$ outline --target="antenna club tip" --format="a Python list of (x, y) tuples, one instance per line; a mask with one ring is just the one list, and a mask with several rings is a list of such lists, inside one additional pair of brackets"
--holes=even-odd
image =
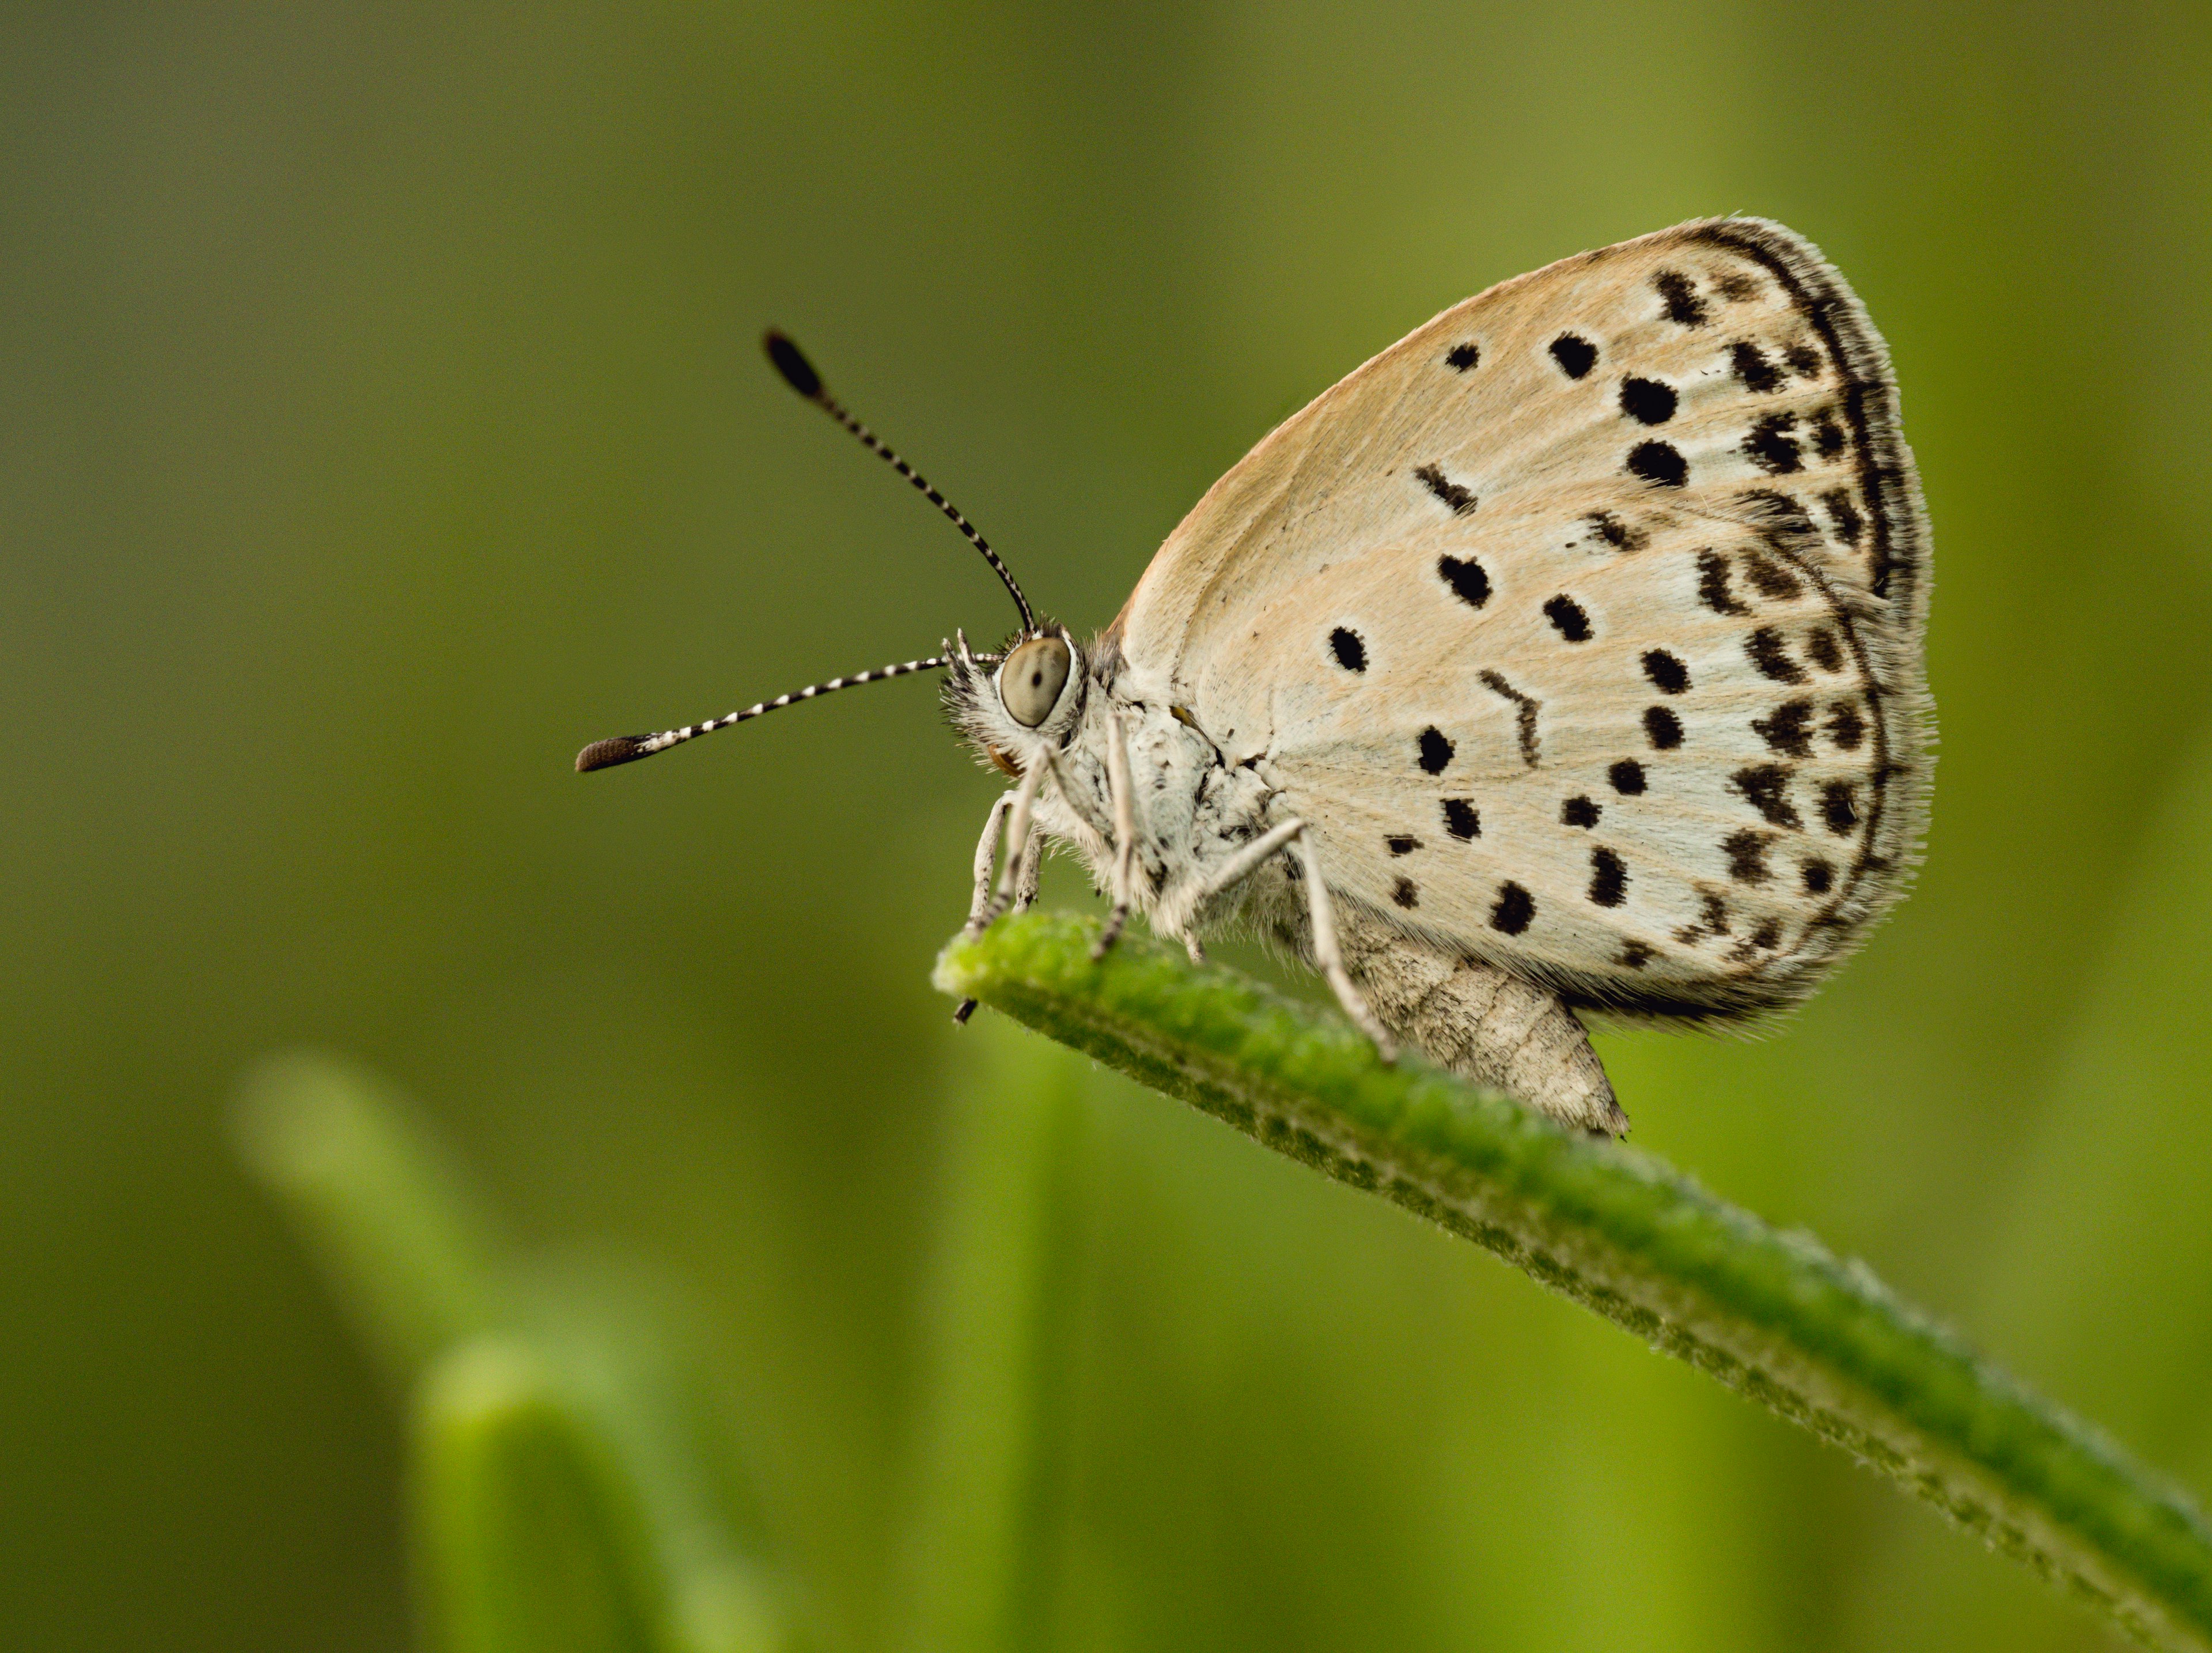
[(819, 399), (824, 392), (822, 378), (794, 342), (780, 330), (771, 328), (763, 334), (763, 347), (772, 365), (793, 389), (809, 400)]
[(648, 755), (645, 744), (646, 737), (626, 736), (599, 740), (585, 747), (575, 758), (576, 773), (586, 773), (635, 761)]

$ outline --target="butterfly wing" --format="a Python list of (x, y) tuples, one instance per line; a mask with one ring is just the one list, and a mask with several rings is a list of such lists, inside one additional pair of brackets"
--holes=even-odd
[(1331, 886), (1401, 926), (1553, 985), (1576, 1001), (1668, 1016), (1738, 1015), (1801, 997), (1899, 896), (1924, 821), (1929, 718), (1922, 660), (1928, 538), (1885, 349), (1851, 292), (1811, 246), (1778, 224), (1732, 218), (1695, 222), (1554, 264), (1455, 306), (1366, 363), (1271, 434), (1214, 487), (1169, 538), (1103, 644), (1133, 692), (1186, 708), (1232, 762), (1253, 762), (1285, 812), (1315, 823)]

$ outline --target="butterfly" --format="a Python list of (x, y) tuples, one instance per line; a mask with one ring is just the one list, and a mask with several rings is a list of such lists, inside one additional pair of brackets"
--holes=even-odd
[(1925, 824), (1934, 715), (1923, 678), (1929, 535), (1887, 349), (1851, 289), (1809, 242), (1774, 222), (1738, 216), (1695, 222), (1565, 259), (1494, 287), (1417, 327), (1281, 424), (1215, 484), (1168, 538), (1114, 623), (1087, 641), (1035, 612), (1001, 558), (959, 512), (842, 406), (784, 335), (765, 340), (778, 371), (927, 495), (991, 563), (1020, 611), (1019, 629), (997, 651), (973, 651), (961, 634), (938, 655), (834, 680), (699, 725), (586, 747), (580, 770), (623, 763), (824, 691), (936, 669), (953, 726), (1011, 784), (990, 811), (975, 861), (970, 931), (1034, 900), (1044, 844), (1071, 847), (1113, 901), (1101, 955), (1135, 911), (1200, 957), (1202, 937), (1246, 926), (1312, 965), (1387, 1057), (1401, 1039), (1443, 1066), (1594, 1133), (1628, 1126), (1586, 1032), (1584, 1015), (1723, 1025), (1757, 1020), (1809, 994), (1905, 892)]

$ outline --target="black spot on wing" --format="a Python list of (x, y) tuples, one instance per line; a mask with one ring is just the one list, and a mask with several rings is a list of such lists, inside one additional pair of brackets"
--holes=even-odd
[(1329, 637), (1330, 648), (1338, 664), (1346, 670), (1356, 673), (1364, 673), (1367, 665), (1367, 657), (1363, 640), (1356, 633), (1346, 628), (1338, 627), (1332, 631)]
[(1730, 921), (1725, 898), (1707, 890), (1701, 895), (1699, 921), (1678, 928), (1674, 933), (1674, 939), (1683, 945), (1693, 945), (1705, 939), (1729, 934)]
[(1803, 468), (1801, 445), (1792, 434), (1796, 425), (1796, 415), (1784, 412), (1765, 416), (1755, 423), (1742, 443), (1742, 450), (1759, 468), (1771, 475), (1794, 474)]
[(1737, 882), (1759, 885), (1770, 880), (1771, 873), (1765, 861), (1766, 848), (1771, 836), (1752, 830), (1743, 830), (1732, 834), (1723, 841), (1721, 848), (1729, 859), (1729, 876)]
[(1854, 751), (1861, 745), (1866, 732), (1865, 722), (1856, 705), (1850, 701), (1838, 701), (1832, 705), (1826, 727), (1831, 740), (1840, 751)]
[(1455, 749), (1454, 743), (1432, 726), (1422, 731), (1418, 739), (1418, 759), (1420, 769), (1432, 775), (1439, 774), (1449, 764)]
[(1643, 719), (1647, 738), (1656, 751), (1672, 751), (1680, 747), (1684, 739), (1683, 727), (1677, 715), (1668, 707), (1655, 705), (1645, 709)]
[(1844, 450), (1848, 441), (1844, 433), (1837, 422), (1832, 410), (1824, 409), (1816, 415), (1812, 434), (1815, 452), (1824, 459), (1834, 460)]
[(1747, 390), (1757, 394), (1771, 394), (1783, 387), (1785, 376), (1757, 344), (1747, 341), (1737, 343), (1732, 347), (1730, 359), (1733, 371)]
[(1825, 365), (1817, 349), (1808, 343), (1801, 342), (1790, 345), (1784, 351), (1784, 358), (1791, 370), (1801, 378), (1808, 381), (1818, 380), (1825, 372)]
[(1632, 969), (1641, 969), (1656, 955), (1655, 949), (1639, 940), (1625, 943), (1615, 962), (1620, 966)]
[(1848, 836), (1858, 823), (1860, 818), (1856, 804), (1855, 788), (1850, 782), (1841, 781), (1831, 781), (1822, 784), (1820, 805), (1824, 823), (1831, 833), (1838, 836)]
[(1625, 796), (1640, 795), (1646, 791), (1647, 781), (1643, 765), (1634, 759), (1623, 759), (1614, 763), (1608, 769), (1608, 781), (1615, 792)]
[(1644, 548), (1650, 542), (1648, 532), (1625, 523), (1608, 511), (1597, 511), (1589, 514), (1583, 519), (1600, 539), (1613, 549), (1633, 552)]
[(1490, 921), (1492, 927), (1504, 933), (1518, 936), (1528, 929), (1534, 915), (1534, 902), (1528, 890), (1516, 882), (1506, 881), (1500, 885)]
[(1802, 830), (1803, 821), (1788, 799), (1788, 787), (1792, 771), (1781, 764), (1767, 763), (1747, 767), (1731, 775), (1729, 785), (1756, 809), (1769, 824), (1792, 830)]
[(1656, 648), (1644, 653), (1640, 660), (1644, 672), (1653, 684), (1665, 694), (1680, 694), (1691, 688), (1691, 678), (1686, 664), (1673, 653)]
[(1843, 671), (1845, 664), (1844, 653), (1835, 633), (1826, 627), (1819, 627), (1811, 631), (1807, 641), (1807, 650), (1813, 661), (1824, 672), (1833, 673)]
[(1589, 374), (1599, 356), (1597, 347), (1587, 339), (1573, 333), (1565, 333), (1555, 338), (1549, 346), (1549, 351), (1559, 367), (1569, 378), (1579, 380)]
[(1698, 595), (1705, 605), (1717, 613), (1725, 616), (1741, 616), (1749, 612), (1748, 608), (1735, 596), (1730, 587), (1730, 569), (1727, 559), (1709, 548), (1697, 552), (1696, 562), (1699, 573)]
[(1416, 468), (1413, 474), (1434, 496), (1447, 505), (1458, 515), (1470, 515), (1477, 508), (1478, 500), (1474, 493), (1463, 486), (1449, 480), (1437, 464), (1431, 463)]
[(1517, 737), (1522, 759), (1528, 767), (1535, 768), (1539, 762), (1539, 717), (1540, 704), (1535, 698), (1516, 688), (1500, 672), (1487, 669), (1480, 674), (1480, 680), (1494, 693), (1515, 703)]
[(1394, 835), (1386, 837), (1385, 842), (1391, 854), (1395, 857), (1408, 854), (1422, 848), (1420, 841), (1410, 836), (1403, 835)]
[(1759, 296), (1760, 284), (1753, 277), (1739, 270), (1730, 270), (1714, 278), (1714, 287), (1723, 298), (1731, 302), (1744, 302)]
[(1677, 270), (1668, 270), (1656, 272), (1653, 277), (1653, 284), (1663, 301), (1664, 313), (1668, 319), (1686, 327), (1701, 326), (1707, 319), (1706, 307), (1696, 293), (1693, 283), (1688, 277)]
[(1832, 884), (1833, 872), (1830, 864), (1823, 859), (1813, 858), (1805, 860), (1801, 866), (1802, 881), (1806, 892), (1815, 896), (1826, 893)]
[(1448, 799), (1440, 800), (1443, 816), (1447, 831), (1454, 839), (1462, 842), (1471, 841), (1480, 835), (1480, 815), (1471, 801), (1464, 799)]
[(1822, 504), (1827, 508), (1838, 535), (1847, 546), (1856, 547), (1863, 531), (1864, 522), (1848, 490), (1835, 489), (1820, 495)]
[(1486, 573), (1477, 561), (1445, 555), (1439, 558), (1437, 568), (1439, 575), (1459, 599), (1478, 610), (1484, 606), (1491, 595), (1492, 586)]
[(1793, 599), (1802, 594), (1803, 586), (1796, 574), (1785, 563), (1759, 550), (1752, 550), (1741, 553), (1743, 570), (1751, 585), (1763, 598), (1778, 601)]
[(1802, 684), (1808, 681), (1805, 672), (1790, 656), (1780, 632), (1772, 627), (1760, 627), (1746, 637), (1746, 652), (1753, 665), (1770, 679), (1794, 685)]
[(1411, 879), (1401, 876), (1395, 880), (1392, 894), (1393, 902), (1401, 909), (1410, 910), (1418, 907), (1418, 889)]
[(1600, 848), (1593, 850), (1591, 857), (1592, 878), (1588, 894), (1591, 902), (1603, 908), (1617, 908), (1625, 902), (1628, 875), (1626, 863), (1619, 854), (1608, 848)]
[(1680, 453), (1670, 444), (1653, 440), (1638, 445), (1629, 452), (1626, 467), (1640, 479), (1657, 486), (1680, 488), (1687, 483), (1688, 464)]
[(1778, 551), (1808, 554), (1820, 550), (1820, 534), (1801, 501), (1787, 492), (1763, 488), (1747, 490), (1738, 496), (1736, 503), (1751, 518), (1760, 537)]
[(1645, 425), (1662, 424), (1673, 417), (1678, 404), (1678, 394), (1671, 386), (1644, 378), (1631, 378), (1622, 382), (1619, 401), (1624, 414)]
[(1466, 373), (1478, 365), (1480, 356), (1479, 347), (1472, 343), (1462, 343), (1448, 351), (1444, 358), (1446, 364), (1458, 372)]
[(1592, 632), (1587, 612), (1570, 597), (1561, 594), (1548, 599), (1543, 606), (1543, 611), (1564, 640), (1572, 644), (1589, 641)]
[(1562, 806), (1561, 821), (1564, 825), (1588, 830), (1596, 827), (1601, 817), (1601, 807), (1588, 796), (1577, 796), (1566, 799)]
[(1811, 700), (1792, 700), (1778, 707), (1767, 718), (1753, 720), (1750, 726), (1775, 753), (1802, 760), (1812, 757), (1812, 720), (1815, 708)]

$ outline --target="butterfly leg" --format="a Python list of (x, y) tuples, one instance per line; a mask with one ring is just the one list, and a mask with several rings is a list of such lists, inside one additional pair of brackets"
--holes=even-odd
[(1091, 951), (1094, 960), (1102, 959), (1124, 931), (1131, 905), (1135, 876), (1136, 830), (1133, 789), (1124, 733), (1119, 716), (1109, 708), (1107, 714), (1108, 775), (1114, 811), (1115, 845), (1111, 876), (1114, 905), (1109, 922)]
[(1015, 902), (1024, 868), (1036, 865), (1030, 859), (1035, 801), (1048, 773), (1059, 781), (1058, 764), (1048, 749), (1028, 769), (1012, 798), (1006, 834), (1006, 847), (997, 888), (978, 921), (971, 921), (972, 933), (978, 933), (990, 926)]
[(1046, 845), (1045, 835), (1041, 832), (1032, 832), (1023, 854), (1012, 909), (1017, 914), (1027, 912), (1039, 895), (1042, 860)]
[(1346, 1012), (1375, 1044), (1383, 1062), (1395, 1061), (1395, 1044), (1351, 979), (1345, 964), (1337, 934), (1334, 909), (1310, 836), (1301, 828), (1294, 841), (1304, 874), (1315, 960)]
[[(1043, 841), (1042, 835), (1033, 835), (1024, 857), (1023, 866), (1014, 905), (1015, 912), (1026, 911), (1034, 902), (1038, 893)], [(957, 1024), (965, 1025), (978, 1006), (979, 1000), (969, 997), (962, 1000), (952, 1014)]]
[(970, 909), (965, 927), (968, 934), (978, 934), (986, 923), (1000, 847), (1007, 816), (1013, 805), (1016, 793), (1010, 789), (994, 802), (975, 851), (973, 867), (974, 881)]
[(1234, 885), (1286, 846), (1293, 848), (1297, 854), (1307, 892), (1313, 952), (1316, 963), (1347, 1014), (1373, 1042), (1384, 1061), (1395, 1060), (1395, 1042), (1349, 976), (1340, 945), (1333, 909), (1305, 822), (1294, 817), (1244, 846), (1207, 879), (1200, 902)]
[(1304, 821), (1293, 817), (1246, 844), (1225, 861), (1206, 880), (1193, 904), (1194, 910), (1204, 902), (1241, 882), (1286, 845), (1299, 837), (1304, 828)]
[[(980, 933), (987, 921), (999, 851), (1007, 816), (1012, 809), (1017, 794), (1011, 789), (994, 801), (977, 846), (974, 861), (974, 882), (970, 910), (964, 929), (969, 936)], [(1025, 909), (1036, 892), (1036, 857), (1033, 854), (1017, 905)], [(957, 1007), (952, 1017), (957, 1024), (965, 1025), (977, 1006), (977, 1000), (966, 998)], [(1041, 849), (1041, 842), (1032, 848)]]

